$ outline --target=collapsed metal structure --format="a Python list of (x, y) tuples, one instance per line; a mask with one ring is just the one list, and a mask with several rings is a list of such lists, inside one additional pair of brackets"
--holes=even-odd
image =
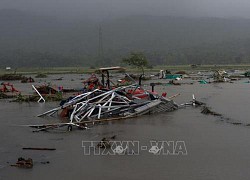
[(226, 81), (226, 77), (228, 76), (226, 72), (227, 71), (221, 70), (216, 70), (213, 75), (214, 81), (217, 82), (225, 82)]
[(145, 114), (151, 114), (159, 112), (168, 112), (176, 110), (179, 106), (173, 102), (173, 101), (165, 97), (160, 96), (144, 90), (139, 86), (135, 84), (127, 86), (119, 87), (111, 90), (103, 89), (96, 89), (92, 91), (81, 94), (77, 96), (65, 103), (58, 107), (37, 116), (39, 117), (46, 116), (51, 116), (61, 110), (65, 116), (69, 116), (69, 123), (60, 123), (60, 125), (72, 125), (77, 127), (81, 124), (99, 122), (103, 120), (117, 119), (121, 119), (134, 117), (139, 116)]

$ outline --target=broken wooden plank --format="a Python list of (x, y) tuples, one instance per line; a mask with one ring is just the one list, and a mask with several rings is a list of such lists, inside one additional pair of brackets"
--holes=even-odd
[(54, 148), (40, 148), (34, 147), (36, 148), (32, 147), (25, 147), (21, 149), (26, 150), (39, 150), (52, 151), (57, 150)]

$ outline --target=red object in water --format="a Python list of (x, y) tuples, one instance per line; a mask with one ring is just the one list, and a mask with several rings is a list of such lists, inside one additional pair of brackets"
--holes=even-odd
[(88, 90), (93, 90), (95, 86), (92, 82), (88, 87), (90, 89)]
[(164, 91), (162, 94), (162, 97), (166, 97), (167, 95), (166, 91), (165, 93)]
[(132, 95), (137, 97), (141, 99), (149, 98), (148, 97), (148, 96), (144, 90), (142, 89), (138, 89), (134, 90), (128, 90), (128, 93), (132, 94)]
[(13, 87), (13, 85), (11, 85), (11, 92), (20, 92), (18, 90)]
[[(20, 92), (18, 90), (14, 88), (12, 84), (8, 83), (2, 83), (3, 88), (1, 89), (0, 90), (0, 91), (5, 92)], [(10, 88), (10, 90), (6, 87), (9, 86)]]

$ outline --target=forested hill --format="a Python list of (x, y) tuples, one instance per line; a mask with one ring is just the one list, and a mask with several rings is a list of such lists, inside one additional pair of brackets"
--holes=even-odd
[[(39, 66), (43, 67), (50, 66), (63, 66), (116, 65), (120, 63), (121, 58), (125, 56), (132, 51), (142, 51), (148, 57), (152, 64), (190, 64), (195, 63), (210, 64), (219, 63), (223, 64), (234, 63), (250, 63), (250, 19), (195, 18), (170, 17), (152, 16), (132, 16), (116, 19), (106, 20), (100, 23), (88, 20), (84, 18), (80, 21), (66, 21), (52, 17), (45, 16), (14, 10), (0, 10), (0, 62), (2, 67), (9, 66), (18, 67)], [(99, 30), (100, 25), (102, 29), (103, 50), (104, 56), (102, 59), (98, 58)]]

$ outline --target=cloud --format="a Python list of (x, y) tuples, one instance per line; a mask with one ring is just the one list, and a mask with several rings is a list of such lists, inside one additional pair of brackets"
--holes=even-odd
[(250, 18), (250, 1), (246, 0), (178, 0), (0, 0), (0, 8), (4, 9), (11, 8), (30, 11), (34, 11), (40, 13), (60, 16), (62, 17), (69, 16), (81, 18), (81, 17), (94, 18), (116, 17), (130, 15), (146, 14), (153, 15), (163, 15), (186, 16), (207, 16), (226, 17), (239, 16), (243, 17)]

